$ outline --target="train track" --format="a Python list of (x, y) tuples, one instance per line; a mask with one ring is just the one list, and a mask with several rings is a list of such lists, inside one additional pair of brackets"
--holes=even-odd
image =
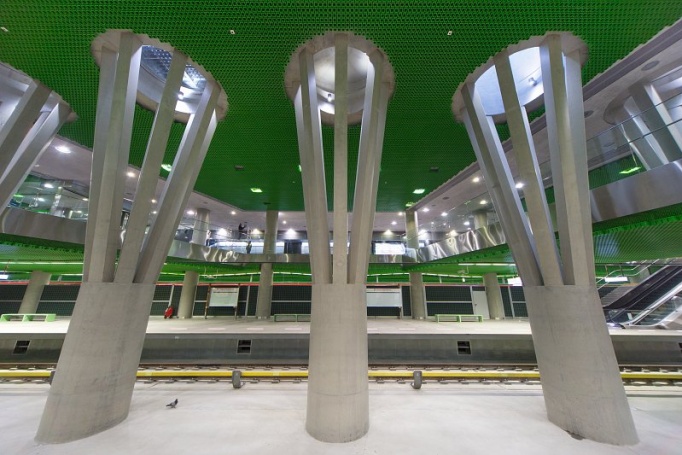
[[(392, 381), (401, 382), (414, 379), (416, 372), (420, 372), (422, 381), (447, 382), (488, 382), (541, 384), (540, 374), (536, 367), (525, 365), (480, 366), (425, 366), (373, 367), (368, 370), (368, 380), (377, 382)], [(167, 365), (141, 365), (137, 373), (137, 380), (147, 382), (202, 381), (206, 382), (223, 381), (233, 381), (233, 376), (237, 375), (246, 381), (254, 382), (265, 381), (276, 382), (287, 381), (298, 382), (308, 380), (308, 370), (303, 367), (263, 366), (230, 366), (220, 365), (210, 366), (188, 365), (177, 366)], [(682, 385), (682, 367), (676, 366), (665, 367), (657, 366), (620, 367), (620, 374), (625, 384), (634, 385)], [(0, 366), (0, 382), (32, 382), (39, 383), (50, 382), (51, 376), (55, 371), (54, 365), (16, 366)]]

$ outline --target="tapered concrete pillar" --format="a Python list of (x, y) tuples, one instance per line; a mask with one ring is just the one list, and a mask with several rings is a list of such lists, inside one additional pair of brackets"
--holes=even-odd
[[(317, 37), (297, 50), (290, 61), (285, 77), (286, 92), (295, 105), (313, 283), (308, 394), (306, 429), (311, 436), (326, 442), (348, 442), (363, 436), (369, 428), (367, 380), (367, 341), (365, 284), (367, 273), (387, 105), (393, 89), (393, 72), (386, 56), (370, 42), (351, 33), (330, 33)], [(321, 129), (321, 123), (334, 124), (334, 182), (333, 231), (334, 247), (333, 262), (330, 254), (327, 215), (327, 203)], [(361, 130), (349, 250), (347, 246), (348, 232), (347, 195), (348, 125), (361, 121)]]
[[(273, 267), (272, 263), (262, 263), (260, 269), (260, 275), (256, 311), (256, 317), (259, 319), (266, 319), (270, 317), (271, 312), (273, 277)], [(264, 254), (271, 255), (275, 253), (278, 219), (279, 212), (275, 210), (268, 210), (266, 213), (266, 226), (264, 240)]]
[(23, 314), (28, 313), (36, 313), (44, 287), (49, 283), (52, 274), (45, 272), (36, 270), (31, 272), (30, 279), (23, 298), (18, 312)]
[(206, 246), (206, 241), (208, 237), (209, 229), (210, 229), (209, 224), (210, 210), (204, 208), (200, 208), (195, 211), (195, 221), (193, 229), (192, 236), (190, 243)]
[[(413, 319), (425, 319), (427, 315), (426, 300), (425, 290), (422, 273), (418, 272), (409, 272), (410, 280), (410, 291), (411, 313)], [(409, 210), (405, 212), (406, 233), (407, 241), (407, 247), (415, 250), (419, 248), (418, 233), (418, 216), (416, 211)]]
[(500, 286), (497, 274), (495, 273), (487, 273), (483, 275), (485, 288), (486, 288), (486, 295), (490, 319), (495, 319), (499, 320), (505, 318), (504, 308)]
[[(186, 66), (192, 63), (178, 51), (165, 51), (171, 46), (128, 31), (108, 31), (93, 41), (93, 54), (101, 67), (90, 190), (89, 213), (85, 240), (83, 280), (36, 437), (38, 442), (59, 443), (80, 439), (112, 427), (126, 418), (129, 410), (148, 319), (157, 280), (220, 116), (224, 116), (226, 105), (220, 103), (225, 97), (219, 85), (201, 67), (193, 67), (205, 80), (204, 88), (186, 94), (184, 104), (177, 101)], [(136, 100), (138, 95), (138, 80), (140, 90), (147, 90), (139, 101), (156, 112), (127, 227), (125, 239), (120, 245), (120, 220)], [(158, 204), (158, 214), (145, 234), (160, 168), (173, 120), (187, 123), (172, 169)], [(140, 63), (144, 52), (154, 53), (149, 57), (171, 61), (165, 83), (156, 76), (140, 72)], [(153, 81), (144, 81), (142, 77), (154, 77)], [(155, 86), (159, 92), (148, 91)]]
[[(585, 43), (569, 33), (550, 32), (546, 35), (521, 42), (502, 51), (468, 77), (457, 91), (453, 100), (453, 113), (465, 124), (524, 285), (527, 306), (549, 420), (571, 433), (600, 442), (623, 445), (637, 443), (637, 437), (595, 284), (593, 243), (588, 189), (585, 126), (582, 101), (581, 66), (587, 55)], [(557, 247), (554, 228), (545, 197), (526, 110), (539, 107), (541, 98), (545, 102), (549, 149), (556, 204), (556, 221), (560, 241)], [(520, 175), (525, 184), (524, 193), (528, 215), (524, 211), (493, 121), (507, 121)]]
[(188, 319), (192, 317), (197, 287), (199, 280), (199, 273), (191, 270), (186, 270), (184, 277), (181, 292), (178, 310), (178, 318), (183, 319)]

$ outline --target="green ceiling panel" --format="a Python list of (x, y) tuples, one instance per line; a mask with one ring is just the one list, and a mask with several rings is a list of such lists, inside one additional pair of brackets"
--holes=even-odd
[[(84, 145), (92, 147), (98, 71), (89, 51), (92, 39), (109, 28), (125, 28), (171, 43), (209, 70), (226, 89), (231, 107), (226, 119), (219, 125), (195, 189), (243, 209), (262, 210), (266, 201), (271, 209), (303, 210), (293, 106), (284, 93), (283, 76), (290, 55), (297, 47), (314, 36), (330, 30), (351, 30), (372, 40), (387, 53), (396, 73), (396, 89), (388, 111), (378, 202), (379, 211), (401, 211), (417, 186), (431, 191), (475, 160), (465, 129), (453, 122), (449, 104), (454, 91), (470, 72), (507, 45), (550, 30), (570, 30), (584, 39), (591, 53), (583, 73), (586, 82), (682, 16), (682, 3), (678, 0), (641, 1), (547, 0), (338, 1), (334, 0), (306, 1), (213, 1), (191, 2), (148, 0), (97, 1), (93, 0), (3, 0), (0, 4), (0, 25), (9, 31), (0, 33), (0, 59), (36, 78), (60, 93), (80, 117), (75, 123), (64, 126), (60, 134)], [(130, 162), (140, 166), (153, 115), (137, 108)], [(174, 125), (165, 162), (171, 161), (182, 132), (182, 125)], [(355, 164), (359, 127), (350, 130), (351, 166)], [(331, 151), (331, 128), (324, 127), (325, 150)], [(328, 152), (325, 167), (331, 173), (332, 159)], [(264, 192), (256, 195), (248, 189), (258, 185)], [(431, 166), (439, 167), (439, 173), (428, 173)], [(243, 165), (245, 170), (236, 172), (234, 165)]]

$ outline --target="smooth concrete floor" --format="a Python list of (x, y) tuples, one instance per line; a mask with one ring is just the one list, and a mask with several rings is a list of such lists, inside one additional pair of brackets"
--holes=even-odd
[[(207, 383), (177, 383), (137, 383), (128, 419), (114, 428), (79, 441), (57, 445), (38, 445), (33, 440), (49, 387), (45, 384), (0, 384), (0, 455), (141, 454), (259, 454), (391, 454), (494, 454), (553, 455), (576, 454), (586, 455), (629, 454), (682, 455), (682, 386), (652, 387), (627, 387), (630, 404), (641, 442), (636, 446), (620, 447), (576, 439), (547, 421), (541, 391), (538, 385), (426, 383), (418, 392), (405, 383), (370, 383), (370, 431), (364, 438), (345, 444), (327, 444), (313, 439), (304, 430), (307, 383), (249, 383), (239, 390), (233, 389), (229, 382)], [(164, 405), (177, 397), (180, 402), (175, 410)]]
[[(167, 320), (159, 316), (150, 316), (146, 333), (228, 333), (309, 333), (310, 322), (273, 322), (273, 320), (259, 320), (252, 318), (217, 317), (182, 319), (175, 318)], [(368, 334), (472, 334), (505, 335), (510, 334), (531, 335), (530, 325), (527, 319), (511, 319), (496, 321), (487, 320), (481, 323), (475, 322), (456, 323), (452, 322), (437, 323), (432, 320), (422, 320), (387, 318), (369, 318), (367, 322), (368, 326)], [(22, 322), (16, 321), (0, 323), (0, 333), (66, 333), (71, 318), (61, 317), (53, 322)], [(682, 334), (682, 330), (660, 330), (656, 329), (634, 330), (610, 329), (611, 335), (628, 336), (666, 336)]]

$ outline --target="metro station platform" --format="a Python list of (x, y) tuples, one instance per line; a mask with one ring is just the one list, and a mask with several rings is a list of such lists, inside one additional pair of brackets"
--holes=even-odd
[[(368, 434), (353, 442), (341, 444), (323, 443), (312, 438), (304, 431), (307, 383), (247, 383), (242, 389), (233, 389), (228, 382), (202, 383), (137, 383), (135, 388), (129, 417), (116, 427), (76, 442), (53, 445), (39, 445), (33, 441), (49, 388), (47, 384), (0, 384), (3, 405), (0, 409), (0, 427), (4, 429), (0, 442), (0, 453), (17, 455), (116, 454), (138, 455), (161, 451), (169, 455), (200, 453), (327, 455), (332, 454), (467, 454), (584, 455), (615, 455), (619, 454), (664, 455), (679, 455), (682, 444), (682, 387), (625, 386), (641, 443), (627, 447), (612, 446), (575, 438), (547, 420), (541, 389), (538, 385), (518, 384), (455, 384), (427, 383), (419, 390), (414, 390), (407, 384), (369, 382), (370, 426)], [(178, 407), (172, 410), (164, 405), (178, 398)]]
[[(276, 322), (251, 318), (216, 317), (184, 319), (167, 319), (153, 315), (149, 320), (141, 363), (267, 365), (307, 365), (310, 322)], [(422, 320), (383, 318), (368, 318), (369, 362), (373, 365), (513, 364), (536, 364), (530, 326), (527, 320), (512, 320), (473, 322), (436, 322), (432, 319)], [(59, 318), (53, 322), (22, 322), (16, 321), (0, 323), (0, 363), (56, 363), (70, 319)], [(682, 330), (633, 330), (611, 329), (610, 333), (620, 365), (682, 365)], [(17, 341), (28, 341), (28, 348), (21, 355), (14, 352)]]

